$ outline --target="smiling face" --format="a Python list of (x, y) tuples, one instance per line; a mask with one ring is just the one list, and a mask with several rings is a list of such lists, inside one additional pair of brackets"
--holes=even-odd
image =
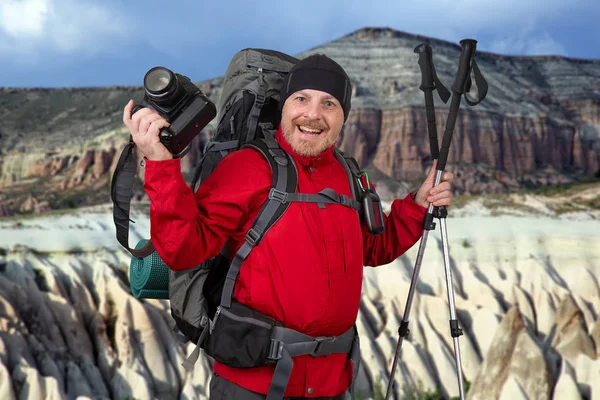
[(304, 89), (294, 93), (287, 98), (283, 106), (281, 123), (284, 136), (293, 149), (299, 154), (305, 156), (316, 156), (334, 144), (338, 137), (344, 122), (344, 113), (342, 107), (337, 99), (326, 92), (310, 89)]

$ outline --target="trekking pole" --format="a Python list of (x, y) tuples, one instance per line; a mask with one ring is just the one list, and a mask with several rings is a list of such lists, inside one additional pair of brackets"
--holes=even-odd
[[(433, 96), (432, 91), (437, 88), (441, 99), (446, 103), (449, 95), (447, 90), (438, 79), (433, 65), (431, 47), (427, 44), (421, 44), (415, 48), (415, 52), (420, 54), (419, 60), (422, 76), (422, 82), (420, 89), (424, 91), (430, 143), (432, 159), (438, 159), (437, 168), (434, 186), (439, 185), (445, 166), (461, 99), (463, 93), (468, 105), (476, 105), (484, 99), (487, 92), (487, 83), (481, 74), (473, 58), (477, 41), (470, 39), (463, 39), (460, 43), (463, 48), (460, 56), (458, 69), (454, 83), (451, 88), (453, 93), (452, 100), (443, 138), (441, 151), (438, 150), (437, 130), (435, 122), (435, 112), (433, 106)], [(458, 339), (463, 333), (459, 327), (456, 317), (452, 277), (449, 260), (446, 221), (447, 211), (444, 206), (435, 207), (430, 202), (424, 224), (424, 230), (417, 256), (403, 318), (398, 331), (399, 338), (385, 398), (388, 400), (393, 386), (394, 378), (404, 338), (409, 334), (408, 324), (410, 312), (429, 231), (435, 228), (434, 218), (438, 218), (440, 222), (442, 238), (442, 245), (450, 314), (450, 331), (454, 341), (454, 348), (460, 399), (464, 400), (464, 392), (460, 350)], [(467, 94), (471, 85), (470, 71), (474, 71), (478, 90), (479, 100), (475, 102), (468, 99)]]
[[(418, 63), (420, 67), (422, 80), (419, 89), (424, 92), (426, 108), (427, 124), (430, 143), (430, 147), (432, 159), (438, 159), (439, 155), (439, 149), (433, 99), (433, 90), (438, 89), (438, 94), (444, 103), (447, 103), (450, 93), (437, 77), (432, 57), (432, 50), (430, 45), (426, 43), (422, 43), (415, 48), (414, 52), (419, 54), (419, 59)], [(411, 308), (418, 275), (429, 231), (435, 227), (433, 220), (434, 207), (430, 203), (424, 226), (425, 228), (420, 244), (417, 257), (417, 261), (412, 278), (407, 301), (405, 308), (403, 320), (399, 329), (399, 339), (397, 345), (387, 390), (386, 400), (388, 400), (393, 385), (395, 373), (399, 359), (403, 339), (409, 334), (408, 324), (408, 320)]]

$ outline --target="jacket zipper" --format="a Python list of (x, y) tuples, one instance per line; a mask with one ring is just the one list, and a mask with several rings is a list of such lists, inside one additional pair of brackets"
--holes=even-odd
[(249, 63), (248, 62), (247, 67), (256, 68), (261, 72), (264, 71), (282, 73), (288, 73), (289, 71), (284, 69), (272, 68), (267, 68), (263, 66), (251, 63)]

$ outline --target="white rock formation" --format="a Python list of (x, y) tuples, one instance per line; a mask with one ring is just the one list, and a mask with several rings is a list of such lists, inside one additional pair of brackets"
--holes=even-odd
[[(129, 254), (115, 241), (111, 210), (99, 208), (55, 217), (48, 216), (19, 220), (0, 220), (0, 399), (169, 399), (207, 400), (212, 361), (203, 355), (190, 373), (180, 365), (195, 346), (181, 345), (173, 338), (168, 301), (133, 298), (128, 287)], [(597, 229), (599, 216), (591, 212), (570, 220), (541, 215), (491, 215), (475, 203), (451, 213), (447, 221), (457, 317), (464, 334), (459, 337), (463, 376), (470, 384), (467, 399), (600, 399), (600, 236)], [(416, 388), (448, 398), (458, 395), (453, 339), (450, 334), (448, 296), (438, 229), (430, 234), (409, 318), (410, 335), (403, 342), (398, 371), (393, 378), (396, 399)], [(365, 395), (380, 389), (385, 394), (419, 244), (389, 265), (365, 269), (362, 301), (358, 319), (363, 361), (356, 388)], [(149, 235), (147, 216), (134, 214), (131, 243)]]

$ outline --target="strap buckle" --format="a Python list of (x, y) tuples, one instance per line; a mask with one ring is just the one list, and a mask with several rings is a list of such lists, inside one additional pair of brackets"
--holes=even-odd
[(274, 200), (278, 201), (284, 205), (287, 201), (288, 192), (282, 192), (275, 188), (272, 188), (269, 193), (269, 194), (268, 198)]
[(279, 360), (283, 357), (283, 353), (284, 343), (280, 340), (275, 339), (271, 339), (269, 350), (267, 356), (268, 359), (273, 360)]
[(265, 102), (266, 96), (259, 91), (256, 95), (254, 106), (259, 109), (262, 108)]
[(269, 152), (274, 158), (277, 163), (283, 166), (287, 166), (288, 162), (288, 160), (286, 156), (286, 153), (280, 148), (269, 148)]
[(215, 146), (216, 142), (215, 142), (211, 140), (207, 142), (204, 149), (204, 153), (206, 153), (210, 151), (215, 151), (210, 149)]
[(247, 242), (252, 246), (254, 246), (260, 237), (260, 234), (253, 228), (252, 228), (248, 230), (246, 237), (246, 242)]
[(320, 337), (316, 337), (314, 340), (318, 343), (312, 353), (310, 353), (311, 356), (316, 357), (327, 356), (333, 353), (333, 351), (326, 351), (326, 346), (324, 351), (323, 347), (324, 343), (326, 345), (331, 343), (335, 341), (336, 337), (332, 337), (322, 336)]
[(350, 198), (344, 195), (341, 195), (339, 196), (340, 200), (340, 204), (344, 206), (351, 207), (352, 207), (352, 203)]
[(261, 122), (257, 125), (259, 125), (263, 131), (266, 130), (274, 130), (273, 124), (269, 122)]

